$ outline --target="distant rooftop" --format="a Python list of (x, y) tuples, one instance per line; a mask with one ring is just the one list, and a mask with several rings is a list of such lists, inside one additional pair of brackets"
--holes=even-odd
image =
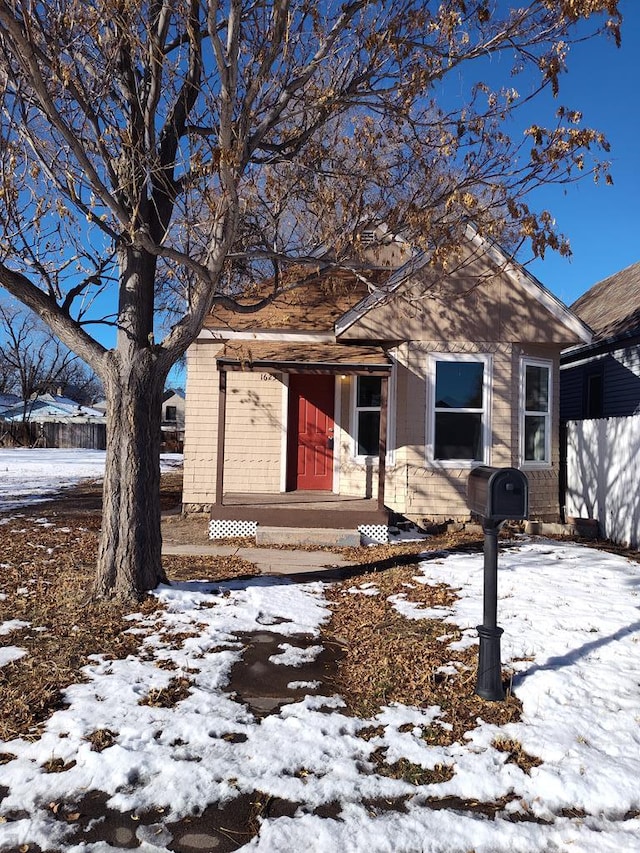
[(571, 309), (594, 330), (596, 341), (614, 337), (628, 335), (640, 330), (640, 261), (597, 283), (571, 305)]

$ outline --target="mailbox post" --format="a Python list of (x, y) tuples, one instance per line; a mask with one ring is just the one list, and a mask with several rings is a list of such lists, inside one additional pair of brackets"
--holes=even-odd
[(468, 484), (468, 500), (470, 511), (481, 518), (484, 535), (484, 557), (483, 624), (477, 627), (479, 638), (479, 652), (476, 694), (488, 700), (499, 701), (505, 699), (502, 685), (500, 640), (504, 630), (497, 625), (497, 576), (498, 532), (506, 520), (521, 520), (528, 516), (528, 482), (526, 477), (519, 469), (479, 466), (471, 471)]

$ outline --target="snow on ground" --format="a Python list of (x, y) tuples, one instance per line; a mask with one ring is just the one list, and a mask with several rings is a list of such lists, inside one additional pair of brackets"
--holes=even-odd
[[(259, 721), (225, 689), (230, 668), (243, 652), (236, 635), (267, 630), (282, 636), (282, 655), (292, 651), (287, 639), (306, 632), (310, 646), (318, 645), (319, 628), (329, 615), (323, 596), (324, 584), (265, 577), (222, 583), (186, 582), (156, 590), (166, 608), (159, 625), (141, 615), (132, 618), (132, 629), (151, 631), (139, 656), (115, 661), (96, 657), (85, 670), (86, 681), (66, 690), (67, 709), (54, 713), (41, 740), (0, 742), (0, 752), (16, 756), (2, 766), (1, 783), (9, 791), (0, 805), (0, 848), (37, 843), (43, 850), (62, 849), (70, 853), (97, 853), (108, 849), (103, 842), (64, 846), (70, 828), (51, 814), (50, 802), (76, 802), (89, 790), (105, 791), (112, 809), (144, 811), (155, 805), (169, 809), (167, 822), (256, 790), (302, 804), (293, 815), (262, 820), (259, 834), (241, 850), (274, 853), (307, 850), (316, 853), (515, 853), (640, 851), (640, 566), (623, 558), (577, 545), (526, 539), (500, 550), (498, 623), (503, 627), (502, 661), (514, 670), (513, 688), (524, 704), (523, 720), (501, 727), (480, 723), (461, 745), (431, 747), (419, 736), (427, 727), (439, 724), (440, 708), (386, 707), (371, 721), (346, 716), (341, 698), (314, 695), (312, 684), (306, 697)], [(408, 618), (440, 616), (445, 636), (449, 622), (463, 628), (465, 642), (475, 643), (482, 612), (482, 554), (426, 557), (415, 574), (423, 584), (449, 583), (460, 590), (460, 599), (451, 608), (421, 612), (412, 605)], [(425, 768), (451, 764), (455, 772), (450, 780), (421, 787), (375, 774), (371, 752), (385, 746), (389, 763), (404, 758)], [(194, 682), (189, 696), (170, 709), (138, 704), (143, 697), (181, 674)], [(458, 797), (475, 803), (508, 799), (505, 811), (493, 820), (471, 809), (429, 808), (425, 798)], [(513, 739), (543, 762), (526, 774), (494, 745), (498, 740)], [(114, 746), (95, 752), (86, 738), (100, 728), (116, 733)], [(405, 811), (370, 808), (364, 801), (383, 802), (406, 796)], [(165, 853), (170, 840), (159, 831), (153, 844), (144, 841), (138, 850)], [(53, 758), (76, 763), (63, 773), (45, 773), (42, 764)], [(318, 816), (313, 810), (336, 801), (342, 806), (338, 818)], [(374, 724), (381, 733), (366, 741), (357, 732)], [(2, 824), (1, 815), (18, 810), (29, 816)], [(171, 631), (187, 640), (171, 642)]]
[[(0, 512), (10, 510), (49, 499), (55, 494), (83, 480), (100, 478), (104, 475), (105, 451), (80, 449), (0, 448)], [(161, 454), (161, 470), (169, 470), (182, 465), (182, 454)]]

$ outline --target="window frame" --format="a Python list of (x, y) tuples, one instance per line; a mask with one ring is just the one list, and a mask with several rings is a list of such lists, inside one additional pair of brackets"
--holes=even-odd
[[(358, 454), (358, 426), (359, 422), (358, 415), (360, 411), (380, 411), (380, 407), (361, 407), (357, 406), (358, 394), (358, 380), (363, 376), (367, 376), (371, 374), (352, 374), (350, 383), (351, 411), (351, 456), (354, 461), (359, 464), (377, 463), (379, 457), (378, 453), (372, 454)], [(387, 443), (386, 464), (392, 465), (395, 460), (395, 421), (396, 365), (395, 360), (387, 377)]]
[[(604, 369), (602, 364), (598, 364), (594, 367), (589, 364), (585, 370), (583, 382), (583, 398), (584, 400), (583, 411), (585, 419), (602, 419), (604, 416)], [(594, 380), (598, 382), (599, 405), (594, 413), (594, 393), (593, 384)]]
[[(425, 454), (427, 463), (431, 466), (437, 468), (471, 469), (482, 464), (491, 464), (491, 426), (493, 363), (492, 353), (484, 353), (434, 352), (429, 354), (427, 368), (427, 393), (426, 434)], [(461, 459), (435, 459), (435, 440), (436, 414), (443, 411), (453, 413), (474, 413), (481, 412), (482, 434), (482, 460)], [(436, 380), (437, 364), (442, 362), (471, 363), (483, 363), (482, 409), (459, 408), (453, 409), (436, 409)]]
[[(520, 467), (524, 469), (548, 469), (552, 467), (552, 439), (553, 417), (553, 374), (554, 364), (553, 360), (528, 356), (521, 356), (520, 363), (520, 382), (519, 419)], [(539, 410), (526, 410), (526, 370), (528, 366), (546, 368), (548, 372), (548, 386), (547, 393), (548, 404), (546, 412)], [(545, 417), (545, 460), (526, 460), (525, 455), (525, 431), (526, 419), (528, 417)]]

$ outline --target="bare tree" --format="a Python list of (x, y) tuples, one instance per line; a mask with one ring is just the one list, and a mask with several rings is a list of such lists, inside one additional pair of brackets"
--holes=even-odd
[(27, 422), (30, 416), (34, 397), (44, 393), (75, 393), (77, 402), (84, 402), (99, 392), (101, 386), (94, 373), (52, 333), (51, 329), (31, 312), (25, 310), (23, 306), (0, 303), (0, 372), (4, 392), (12, 392), (21, 398), (23, 405), (22, 421)]
[[(272, 272), (276, 288), (288, 261), (316, 263), (320, 247), (331, 247), (334, 264), (353, 258), (363, 217), (387, 221), (442, 259), (470, 218), (482, 234), (530, 241), (537, 255), (549, 247), (569, 251), (548, 213), (529, 210), (525, 195), (542, 183), (571, 181), (581, 173), (606, 174), (606, 167), (591, 157), (607, 144), (602, 134), (582, 127), (579, 113), (559, 106), (553, 125), (530, 126), (525, 135), (509, 136), (509, 118), (545, 87), (557, 91), (577, 24), (580, 37), (607, 31), (619, 40), (618, 0), (528, 0), (513, 8), (487, 0), (326, 0), (33, 0), (0, 0), (0, 284), (46, 321), (57, 336), (93, 368), (105, 384), (109, 425), (103, 516), (95, 595), (135, 596), (162, 580), (159, 500), (159, 435), (162, 389), (171, 366), (187, 350), (216, 299), (242, 311), (233, 299), (246, 276)], [(489, 58), (500, 56), (516, 76), (497, 89), (484, 82)], [(117, 328), (117, 346), (107, 350), (89, 332), (97, 318)], [(101, 296), (112, 290), (113, 316), (100, 316)]]

